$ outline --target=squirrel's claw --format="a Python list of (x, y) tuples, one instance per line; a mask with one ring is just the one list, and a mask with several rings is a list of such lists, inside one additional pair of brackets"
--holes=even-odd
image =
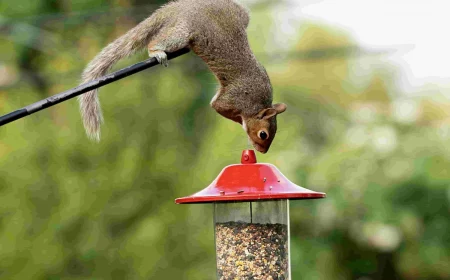
[(155, 57), (157, 59), (158, 63), (165, 66), (166, 67), (168, 67), (168, 61), (167, 54), (163, 51), (149, 51), (149, 57)]

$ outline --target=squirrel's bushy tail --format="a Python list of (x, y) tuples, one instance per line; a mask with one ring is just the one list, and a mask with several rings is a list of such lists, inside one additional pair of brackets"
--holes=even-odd
[[(82, 84), (101, 77), (116, 63), (123, 58), (130, 56), (138, 50), (145, 48), (150, 39), (153, 35), (157, 27), (151, 16), (104, 48), (87, 66), (84, 70), (82, 76)], [(100, 126), (103, 121), (100, 105), (96, 89), (88, 92), (82, 95), (78, 98), (83, 121), (88, 137), (97, 141), (100, 141)]]

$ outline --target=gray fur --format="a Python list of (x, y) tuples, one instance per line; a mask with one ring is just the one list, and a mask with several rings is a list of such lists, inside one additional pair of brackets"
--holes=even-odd
[[(127, 57), (133, 54), (137, 51), (144, 48), (152, 35), (155, 25), (151, 16), (121, 37), (117, 39), (102, 50), (88, 65), (84, 70), (82, 76), (82, 84), (101, 77), (107, 73), (113, 65), (123, 58)], [(100, 139), (100, 126), (103, 121), (103, 119), (97, 92), (97, 89), (81, 95), (78, 99), (80, 104), (80, 109), (84, 124), (87, 134), (91, 139), (99, 141)]]
[[(147, 46), (150, 57), (156, 57), (160, 63), (167, 66), (167, 61), (165, 53), (188, 47), (205, 61), (220, 83), (220, 87), (210, 104), (219, 114), (243, 125), (256, 149), (264, 153), (267, 151), (276, 133), (276, 120), (275, 115), (284, 111), (286, 107), (284, 103), (278, 110), (272, 109), (273, 117), (263, 118), (260, 112), (272, 108), (272, 89), (269, 78), (264, 68), (256, 59), (249, 46), (246, 33), (246, 28), (249, 22), (248, 11), (235, 1), (229, 0), (181, 0), (171, 2), (157, 10), (148, 18), (106, 47), (92, 60), (83, 72), (83, 82), (87, 82), (102, 76), (118, 61)], [(100, 140), (100, 125), (103, 120), (96, 90), (83, 95), (79, 98), (81, 111), (87, 133), (92, 139)], [(271, 136), (265, 141), (258, 139), (257, 134), (262, 128)]]

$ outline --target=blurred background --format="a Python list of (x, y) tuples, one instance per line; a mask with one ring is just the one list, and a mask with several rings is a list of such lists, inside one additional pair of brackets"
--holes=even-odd
[[(248, 37), (256, 56), (267, 69), (274, 88), (274, 102), (288, 103), (288, 110), (278, 117), (279, 131), (268, 155), (258, 154), (258, 161), (274, 163), (292, 181), (304, 187), (327, 193), (327, 199), (291, 202), (292, 279), (450, 279), (450, 82), (447, 1), (343, 1), (242, 1), (252, 11)], [(81, 123), (76, 100), (71, 100), (0, 128), (0, 279), (215, 279), (214, 241), (211, 205), (175, 205), (174, 198), (191, 194), (207, 186), (227, 164), (239, 163), (241, 151), (247, 147), (246, 135), (240, 126), (220, 116), (208, 105), (218, 85), (202, 60), (191, 53), (171, 61), (169, 68), (155, 67), (102, 88), (100, 93), (105, 119), (100, 144), (88, 141)], [(0, 5), (0, 115), (4, 114), (78, 85), (83, 67), (107, 44), (134, 26), (165, 1), (121, 0), (36, 1), (22, 0), (1, 0)], [(115, 70), (147, 58), (143, 52), (118, 64)]]

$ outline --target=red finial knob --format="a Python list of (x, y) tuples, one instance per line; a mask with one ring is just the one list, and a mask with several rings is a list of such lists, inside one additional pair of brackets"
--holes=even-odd
[(243, 150), (241, 158), (241, 163), (244, 164), (250, 164), (257, 163), (256, 156), (254, 150)]

